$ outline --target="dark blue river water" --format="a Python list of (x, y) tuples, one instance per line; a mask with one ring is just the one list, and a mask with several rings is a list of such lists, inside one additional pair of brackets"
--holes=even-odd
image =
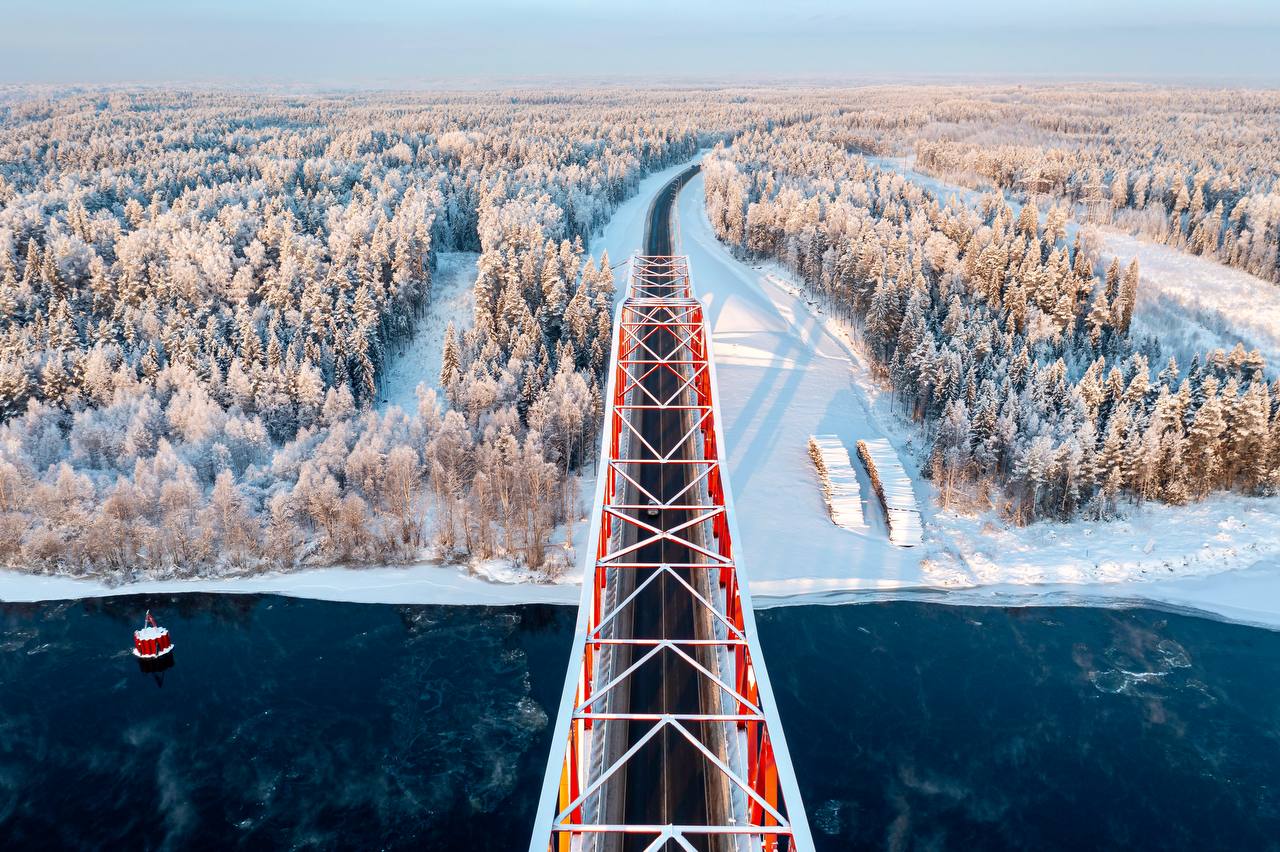
[[(524, 849), (527, 844), (575, 617), (571, 608), (534, 606), (495, 608), (340, 604), (265, 596), (180, 595), (0, 606), (0, 849)], [(758, 614), (762, 640), (819, 849), (1280, 849), (1280, 633), (1146, 610), (1004, 609), (889, 603), (767, 610)], [(132, 631), (149, 606), (174, 633), (176, 664), (162, 679), (142, 674), (127, 652)]]
[[(510, 850), (526, 843), (549, 746), (550, 710), (559, 700), (575, 616), (570, 608), (542, 606), (502, 608), (340, 604), (265, 596), (133, 597), (30, 605), (0, 604), (0, 849), (453, 849)], [(149, 606), (172, 632), (176, 662), (159, 687), (128, 654), (132, 632)]]
[(760, 634), (818, 849), (1002, 850), (1165, 849), (1280, 850), (1280, 633), (1148, 610), (956, 607), (901, 602), (852, 606), (772, 609), (758, 614)]

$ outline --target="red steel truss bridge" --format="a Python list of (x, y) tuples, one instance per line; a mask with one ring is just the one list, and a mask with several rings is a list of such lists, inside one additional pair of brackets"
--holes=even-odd
[(616, 317), (601, 459), (589, 547), (595, 558), (587, 567), (577, 629), (530, 850), (560, 852), (733, 852), (814, 849), (758, 641), (750, 598), (735, 549), (737, 534), (723, 461), (725, 447), (705, 310), (693, 293), (686, 258), (666, 254), (632, 258), (627, 296)]

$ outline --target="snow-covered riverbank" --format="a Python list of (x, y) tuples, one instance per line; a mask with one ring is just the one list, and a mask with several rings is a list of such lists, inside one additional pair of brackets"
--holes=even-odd
[(287, 596), (357, 603), (495, 605), (534, 603), (577, 604), (581, 592), (576, 581), (552, 584), (500, 582), (469, 573), (460, 565), (427, 563), (408, 566), (364, 568), (331, 567), (230, 578), (152, 581), (110, 586), (98, 580), (30, 574), (0, 569), (0, 601), (23, 602), (136, 594), (212, 593), (253, 594), (279, 594)]
[(969, 588), (901, 588), (883, 591), (869, 590), (801, 593), (778, 597), (756, 595), (753, 599), (758, 608), (812, 604), (835, 605), (890, 600), (915, 600), (953, 605), (1021, 607), (1030, 606), (1088, 606), (1110, 608), (1147, 607), (1280, 630), (1280, 559), (1262, 560), (1250, 567), (1220, 572), (1209, 575), (1138, 581), (1036, 584), (1000, 583)]

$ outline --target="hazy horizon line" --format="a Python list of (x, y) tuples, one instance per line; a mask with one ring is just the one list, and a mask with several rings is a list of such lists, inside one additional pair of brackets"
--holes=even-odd
[(937, 73), (897, 74), (817, 74), (771, 75), (632, 74), (564, 75), (560, 74), (412, 76), (363, 80), (300, 80), (202, 77), (161, 80), (68, 81), (24, 80), (0, 81), (0, 93), (27, 90), (57, 91), (61, 92), (187, 89), (332, 93), (463, 92), (493, 92), (555, 89), (565, 91), (633, 87), (638, 84), (654, 89), (769, 89), (774, 88), (849, 89), (879, 87), (1048, 86), (1114, 85), (1147, 88), (1177, 88), (1198, 89), (1231, 88), (1258, 90), (1280, 89), (1280, 75), (1205, 74), (1169, 75), (1106, 74), (1091, 75), (1045, 72), (1020, 73), (970, 72), (962, 74)]

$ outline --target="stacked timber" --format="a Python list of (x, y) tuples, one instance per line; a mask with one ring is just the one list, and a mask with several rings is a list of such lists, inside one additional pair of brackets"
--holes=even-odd
[(859, 440), (857, 444), (857, 452), (866, 468), (874, 490), (884, 509), (890, 535), (890, 541), (897, 546), (907, 547), (921, 544), (923, 536), (922, 519), (911, 482), (891, 445), (884, 438), (867, 441)]
[(823, 493), (833, 522), (843, 528), (853, 530), (865, 529), (859, 485), (847, 450), (836, 435), (816, 435), (809, 438), (809, 452), (817, 469)]

